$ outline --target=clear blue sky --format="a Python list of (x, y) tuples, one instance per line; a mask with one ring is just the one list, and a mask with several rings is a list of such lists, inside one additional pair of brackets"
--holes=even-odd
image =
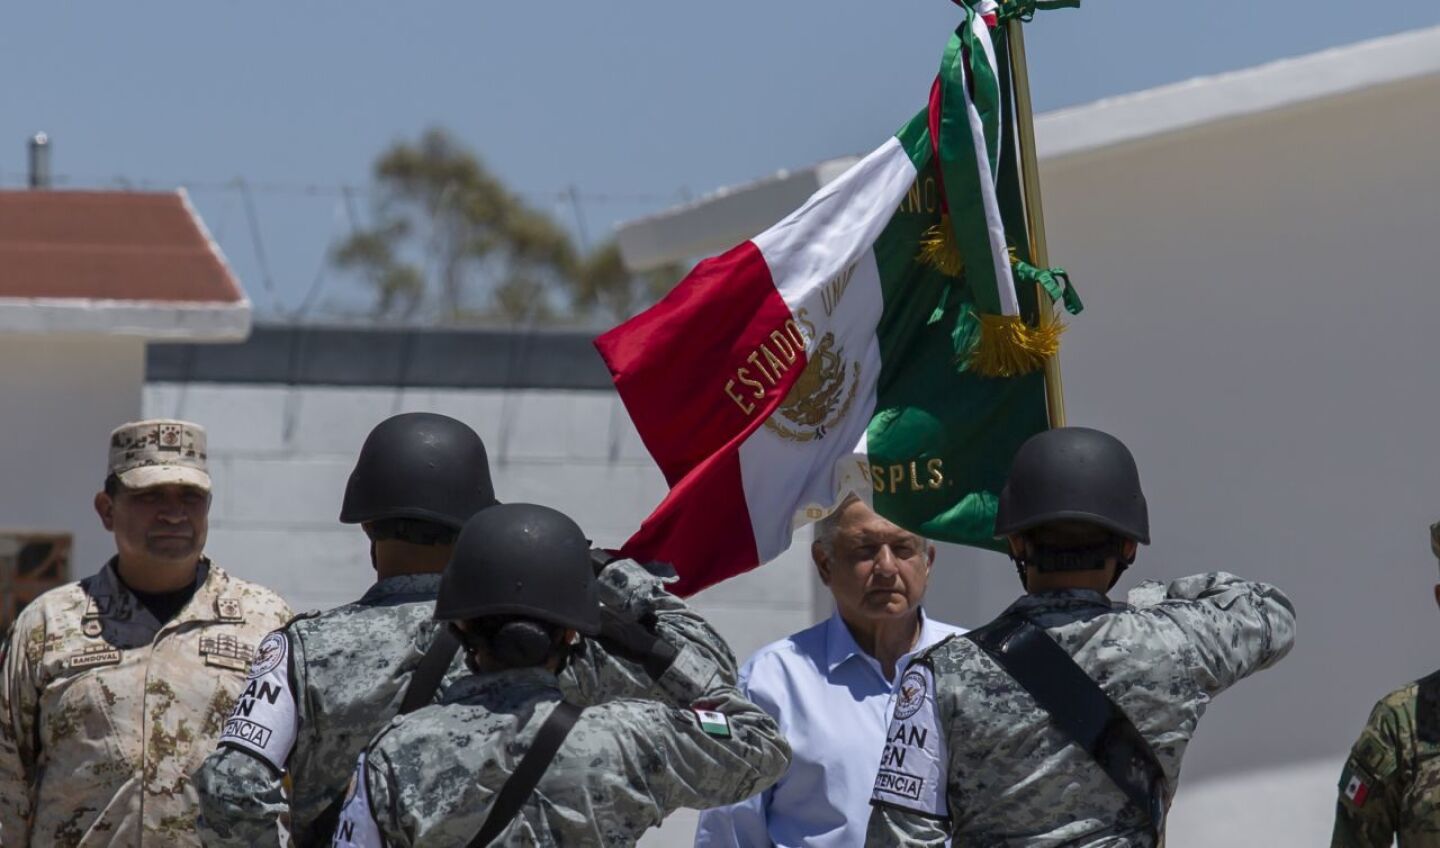
[[(263, 315), (295, 308), (315, 281), (328, 245), (349, 226), (335, 195), (299, 193), (294, 186), (364, 185), (377, 152), (432, 125), (446, 126), (475, 148), (509, 185), (574, 228), (575, 209), (556, 198), (573, 184), (591, 242), (606, 236), (617, 222), (663, 208), (687, 196), (833, 156), (870, 150), (921, 105), (957, 11), (945, 0), (742, 0), (705, 4), (684, 0), (630, 0), (610, 3), (364, 2), (227, 3), (154, 1), (120, 3), (36, 2), (9, 6), (0, 22), (0, 186), (24, 183), (26, 138), (41, 129), (54, 138), (54, 169), (71, 186), (191, 186), (192, 195)], [(1203, 3), (1167, 0), (1085, 0), (1084, 9), (1042, 13), (1027, 31), (1037, 107), (1045, 110), (1440, 22), (1438, 0), (1344, 3), (1334, 0)], [(262, 271), (241, 195), (217, 187), (239, 176), (250, 181), (268, 275)], [(355, 282), (333, 272), (322, 282), (320, 302), (353, 302), (362, 296)]]

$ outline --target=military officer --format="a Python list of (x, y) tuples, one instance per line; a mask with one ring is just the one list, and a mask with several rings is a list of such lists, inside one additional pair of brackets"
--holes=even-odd
[[(480, 437), (466, 424), (444, 415), (417, 412), (397, 415), (377, 425), (365, 441), (345, 491), (340, 521), (360, 525), (370, 540), (372, 564), (379, 578), (358, 601), (329, 611), (300, 616), (265, 638), (250, 685), (226, 724), (218, 746), (195, 777), (201, 793), (201, 831), (208, 846), (274, 845), (281, 837), (285, 814), (297, 844), (304, 846), (326, 843), (332, 834), (347, 780), (362, 747), (399, 711), (414, 679), (427, 684), (417, 670), (428, 651), (440, 660), (434, 670), (458, 676), (465, 670), (455, 639), (436, 639), (442, 628), (433, 619), (433, 602), (457, 532), (469, 516), (496, 503), (486, 453)], [(439, 682), (438, 675), (420, 702), (432, 701)], [(288, 800), (282, 782), (287, 774), (292, 784)]]
[(92, 577), (48, 591), (22, 610), (11, 633), (0, 681), (0, 838), (5, 846), (199, 846), (194, 824), (198, 798), (189, 776), (217, 737), (235, 699), (245, 687), (247, 669), (260, 638), (291, 615), (285, 603), (274, 592), (231, 576), (204, 556), (211, 488), (204, 430), (197, 424), (174, 420), (149, 420), (122, 425), (110, 435), (108, 475), (93, 504), (104, 527), (114, 534), (117, 553)]
[[(1400, 848), (1440, 848), (1440, 671), (1396, 690), (1377, 703), (1347, 760), (1340, 779), (1332, 848), (1388, 848), (1397, 837)], [(1432, 550), (1440, 560), (1440, 523), (1430, 527)], [(1435, 598), (1440, 605), (1440, 585), (1435, 585)]]
[[(680, 806), (703, 808), (738, 801), (770, 786), (785, 770), (790, 752), (773, 719), (739, 695), (734, 658), (684, 603), (663, 590), (660, 579), (631, 561), (609, 562), (596, 579), (581, 530), (558, 511), (519, 503), (481, 512), (464, 527), (442, 581), (435, 617), (456, 627), (473, 674), (449, 686), (441, 702), (392, 721), (359, 759), (335, 845), (446, 846), (489, 844), (549, 846), (628, 845)], [(575, 704), (563, 694), (557, 672), (569, 663), (595, 666), (600, 677), (618, 654), (647, 671), (663, 700), (617, 699), (591, 705)]]
[(1000, 498), (995, 531), (1006, 539), (1026, 593), (992, 624), (941, 643), (912, 663), (902, 679), (873, 797), (866, 845), (939, 846), (952, 837), (957, 845), (1066, 846), (1156, 846), (1187, 744), (1210, 699), (1241, 679), (1280, 660), (1293, 645), (1295, 618), (1291, 602), (1275, 587), (1218, 572), (1144, 585), (1130, 594), (1131, 605), (1112, 602), (1106, 595), (1149, 537), (1148, 516), (1134, 460), (1123, 444), (1105, 433), (1085, 428), (1061, 428), (1037, 434), (1020, 447)]

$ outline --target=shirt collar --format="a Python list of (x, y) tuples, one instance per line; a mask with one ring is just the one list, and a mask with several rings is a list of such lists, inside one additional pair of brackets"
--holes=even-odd
[(438, 593), (441, 575), (428, 573), (397, 575), (381, 579), (372, 585), (359, 600), (359, 604), (376, 604), (383, 601), (396, 599), (402, 596), (423, 596), (423, 600), (433, 600)]
[[(854, 657), (864, 657), (868, 655), (857, 643), (837, 609), (832, 614), (826, 625), (826, 651), (825, 660), (827, 672), (832, 672), (839, 666)], [(922, 651), (945, 637), (930, 621), (920, 607), (917, 611), (920, 623), (920, 633), (916, 644), (907, 655)]]
[[(207, 556), (202, 556), (198, 559), (195, 590), (188, 602), (167, 622), (156, 622), (159, 626), (164, 627), (194, 620), (212, 620), (218, 615), (214, 604), (224, 590)], [(119, 606), (114, 608), (118, 614), (122, 610), (129, 610), (128, 615), (132, 616), (142, 611), (147, 615), (151, 615), (118, 575), (118, 554), (111, 558), (101, 570), (90, 594), (111, 597)], [(109, 617), (112, 613), (107, 611), (101, 617)]]

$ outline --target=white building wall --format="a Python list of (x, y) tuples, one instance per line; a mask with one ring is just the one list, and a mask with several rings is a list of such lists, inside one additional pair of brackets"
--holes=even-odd
[(144, 341), (137, 338), (86, 336), (0, 335), (0, 460), (0, 530), (60, 531), (73, 534), (71, 572), (76, 578), (94, 572), (114, 551), (114, 544), (93, 510), (93, 500), (106, 475), (109, 432), (117, 425), (140, 417), (144, 372)]

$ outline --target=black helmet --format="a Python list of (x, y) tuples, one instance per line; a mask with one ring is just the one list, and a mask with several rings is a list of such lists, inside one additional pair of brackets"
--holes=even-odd
[(498, 616), (515, 616), (572, 628), (587, 636), (600, 633), (600, 608), (589, 543), (581, 529), (570, 518), (555, 510), (534, 504), (504, 504), (479, 512), (463, 526), (441, 580), (434, 613), (435, 620), (452, 621)]
[(417, 412), (395, 415), (376, 426), (367, 437), (347, 484), (340, 516), (342, 523), (358, 523), (392, 519), (411, 519), (434, 523), (458, 530), (475, 513), (496, 503), (485, 448), (479, 436), (468, 425), (445, 415)]
[(1122, 536), (1149, 544), (1148, 510), (1133, 457), (1124, 444), (1111, 435), (1090, 428), (1066, 427), (1040, 432), (1022, 443), (1015, 456), (1005, 485), (1000, 494), (995, 529), (996, 537), (1013, 535), (1052, 521), (1069, 520), (1096, 524)]

